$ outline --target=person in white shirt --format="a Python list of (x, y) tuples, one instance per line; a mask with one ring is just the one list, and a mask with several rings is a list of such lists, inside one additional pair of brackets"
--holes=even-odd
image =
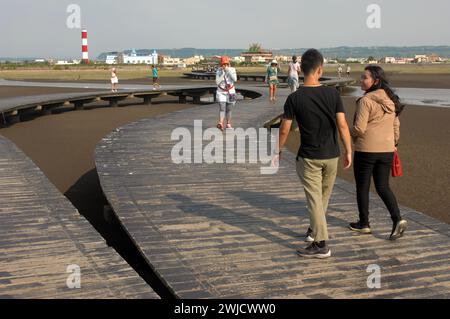
[(297, 60), (297, 56), (293, 55), (292, 60), (289, 64), (288, 75), (288, 84), (291, 90), (291, 92), (295, 92), (298, 89), (299, 85), (299, 75), (301, 72), (300, 64)]
[(347, 73), (347, 77), (350, 77), (351, 68), (348, 64), (347, 66), (346, 73)]
[(118, 81), (117, 72), (116, 68), (113, 68), (111, 72), (111, 78), (112, 92), (114, 93), (118, 91), (117, 89), (118, 85)]
[(222, 56), (220, 63), (221, 67), (217, 69), (216, 75), (216, 79), (217, 89), (216, 98), (218, 102), (220, 107), (219, 114), (219, 121), (217, 126), (220, 130), (224, 130), (224, 123), (225, 117), (227, 121), (226, 128), (231, 130), (232, 126), (231, 120), (232, 118), (232, 108), (236, 102), (236, 94), (235, 83), (237, 80), (237, 74), (235, 68), (231, 67), (230, 60), (228, 56)]
[(341, 78), (342, 76), (343, 69), (341, 65), (339, 65), (338, 68), (338, 77)]

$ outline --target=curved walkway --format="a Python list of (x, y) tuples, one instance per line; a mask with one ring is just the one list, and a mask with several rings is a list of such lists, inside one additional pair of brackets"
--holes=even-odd
[[(173, 164), (171, 157), (172, 147), (179, 142), (170, 140), (173, 129), (184, 127), (190, 131), (194, 141), (202, 141), (202, 136), (194, 133), (194, 120), (202, 120), (204, 128), (216, 126), (217, 108), (209, 106), (199, 106), (153, 119), (141, 120), (117, 129), (99, 143), (96, 150), (96, 166), (104, 192), (119, 219), (148, 262), (153, 267), (167, 287), (179, 298), (412, 298), (450, 297), (450, 226), (406, 207), (401, 208), (403, 216), (409, 220), (409, 228), (405, 237), (395, 242), (386, 241), (391, 229), (391, 221), (383, 204), (375, 197), (371, 197), (374, 236), (360, 236), (347, 230), (347, 223), (357, 217), (356, 197), (353, 185), (338, 179), (330, 203), (328, 219), (333, 257), (326, 260), (310, 260), (299, 258), (294, 250), (304, 244), (300, 235), (307, 229), (309, 222), (303, 190), (295, 172), (294, 155), (287, 152), (283, 154), (282, 166), (276, 175), (261, 175), (260, 164)], [(246, 87), (263, 95), (261, 99), (241, 101), (234, 110), (234, 126), (243, 128), (258, 127), (282, 113), (282, 106), (287, 90), (280, 90), (279, 103), (269, 104), (265, 92), (257, 88)], [(378, 267), (381, 272), (381, 288), (369, 288), (367, 282), (371, 267)]]
[[(113, 249), (108, 247), (102, 238), (89, 223), (85, 220), (65, 197), (51, 184), (40, 170), (15, 145), (5, 138), (0, 136), (0, 298), (144, 298), (155, 299), (160, 298), (147, 284)], [(72, 264), (80, 267), (81, 288), (68, 289), (67, 282), (70, 275), (75, 273), (75, 268), (67, 268)], [(76, 281), (69, 279), (70, 284)]]
[[(180, 103), (187, 103), (187, 97), (192, 98), (193, 104), (200, 104), (203, 96), (214, 94), (216, 90), (216, 86), (189, 86), (185, 85), (175, 86), (166, 86), (162, 89), (158, 90), (150, 90), (149, 86), (139, 85), (131, 85), (126, 88), (121, 89), (118, 93), (113, 93), (109, 91), (99, 91), (87, 93), (68, 93), (48, 94), (0, 99), (0, 121), (7, 123), (15, 123), (21, 121), (21, 115), (39, 112), (40, 114), (45, 115), (51, 114), (52, 110), (56, 108), (69, 105), (73, 105), (75, 109), (82, 109), (85, 105), (100, 101), (108, 101), (110, 106), (118, 106), (119, 102), (127, 99), (136, 98), (143, 99), (144, 104), (150, 105), (153, 99), (163, 95), (168, 95), (178, 97)], [(260, 95), (251, 90), (239, 89), (238, 92), (243, 97), (253, 98)], [(79, 83), (63, 83), (66, 87), (81, 88), (87, 84)], [(56, 83), (43, 83), (33, 83), (37, 85), (51, 86)], [(24, 86), (31, 83), (27, 82), (16, 82)], [(14, 81), (6, 81), (2, 80), (0, 84), (5, 83), (14, 83)], [(94, 83), (92, 88), (97, 88)]]

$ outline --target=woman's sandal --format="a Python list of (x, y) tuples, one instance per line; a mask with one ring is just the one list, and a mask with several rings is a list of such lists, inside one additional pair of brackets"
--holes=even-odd
[(232, 129), (232, 127), (231, 123), (227, 123), (226, 128), (228, 129)]
[(219, 122), (216, 127), (220, 130), (223, 131), (223, 123)]

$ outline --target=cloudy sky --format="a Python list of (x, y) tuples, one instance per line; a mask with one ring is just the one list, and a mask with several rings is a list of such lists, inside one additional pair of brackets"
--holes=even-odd
[[(316, 47), (320, 48), (342, 46), (381, 46), (450, 45), (450, 20), (448, 16), (450, 1), (446, 0), (279, 0), (162, 0), (156, 1), (148, 0), (1, 0), (0, 21), (0, 32), (1, 38), (0, 57), (78, 57), (80, 53), (80, 29), (67, 28), (67, 7), (71, 4), (77, 4), (81, 9), (81, 25), (89, 30), (89, 46), (91, 57), (96, 56), (101, 52), (134, 48), (180, 48), (185, 47), (208, 48), (247, 48), (250, 42), (260, 42), (267, 49)], [(368, 28), (366, 22), (369, 15), (366, 10), (370, 4), (377, 4), (381, 9), (381, 28)]]

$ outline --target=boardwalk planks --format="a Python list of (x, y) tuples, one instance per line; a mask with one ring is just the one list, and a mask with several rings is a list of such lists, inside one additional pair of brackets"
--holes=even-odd
[[(145, 298), (154, 299), (159, 298), (146, 283), (113, 249), (108, 247), (103, 239), (72, 205), (48, 180), (32, 161), (7, 139), (0, 136), (0, 298)], [(70, 289), (66, 283), (69, 278), (69, 286), (74, 287), (75, 277), (68, 278), (76, 272), (70, 265), (80, 266), (81, 288)]]
[[(218, 111), (216, 106), (200, 106), (152, 119), (141, 120), (116, 130), (100, 142), (96, 151), (96, 164), (103, 189), (120, 220), (147, 260), (176, 295), (184, 298), (450, 298), (450, 226), (402, 206), (402, 214), (410, 223), (405, 237), (395, 242), (387, 241), (392, 226), (389, 215), (380, 200), (373, 196), (371, 206), (373, 235), (363, 236), (347, 231), (347, 224), (357, 218), (356, 196), (353, 185), (338, 179), (329, 207), (328, 221), (331, 238), (332, 258), (325, 260), (310, 260), (297, 257), (295, 249), (304, 245), (301, 236), (310, 225), (302, 186), (295, 172), (294, 155), (283, 153), (282, 167), (276, 175), (260, 175), (260, 164), (173, 164), (170, 151), (177, 141), (171, 141), (172, 129), (185, 126), (193, 133), (193, 120), (203, 120), (204, 127), (215, 127)], [(282, 89), (278, 104), (270, 104), (262, 89), (247, 87), (264, 95), (262, 99), (240, 101), (234, 111), (234, 124), (238, 127), (262, 127), (263, 123), (282, 113), (282, 104), (286, 95)], [(368, 267), (375, 264), (381, 268), (381, 288), (369, 289), (367, 282), (369, 276)]]

